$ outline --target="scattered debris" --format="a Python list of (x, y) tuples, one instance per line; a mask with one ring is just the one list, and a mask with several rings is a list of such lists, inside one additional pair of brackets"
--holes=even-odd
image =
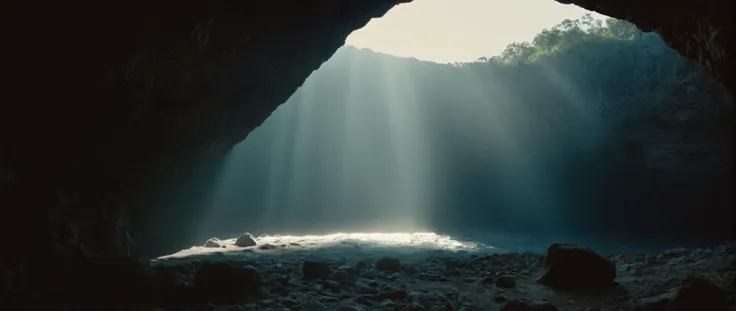
[[(572, 244), (554, 244), (548, 248), (547, 256), (532, 252), (480, 254), (426, 251), (420, 255), (373, 256), (366, 248), (302, 249), (286, 242), (291, 247), (278, 247), (268, 252), (243, 252), (236, 250), (198, 256), (154, 261), (161, 307), (165, 309), (246, 310), (312, 310), (316, 311), (409, 310), (419, 311), (460, 310), (544, 311), (571, 310), (599, 311), (604, 310), (661, 311), (703, 310), (714, 311), (731, 311), (731, 300), (736, 293), (736, 269), (733, 265), (736, 255), (731, 244), (701, 250), (681, 249), (649, 254), (617, 253), (605, 258), (588, 247)], [(676, 263), (671, 259), (685, 257)]]

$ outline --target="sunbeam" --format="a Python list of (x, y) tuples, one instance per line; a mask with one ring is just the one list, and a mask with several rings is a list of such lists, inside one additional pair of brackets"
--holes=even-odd
[[(480, 230), (496, 234), (519, 233), (546, 237), (557, 234), (577, 234), (601, 236), (614, 229), (627, 234), (629, 225), (655, 235), (678, 230), (674, 223), (662, 228), (623, 215), (645, 212), (649, 215), (666, 212), (656, 202), (671, 188), (685, 189), (690, 183), (674, 168), (693, 163), (693, 157), (679, 157), (676, 166), (655, 170), (650, 158), (665, 150), (676, 157), (672, 141), (697, 140), (692, 137), (661, 133), (663, 128), (683, 126), (661, 118), (669, 102), (678, 102), (669, 87), (686, 81), (691, 95), (707, 84), (693, 80), (695, 73), (686, 74), (688, 66), (654, 35), (642, 35), (634, 25), (592, 14), (566, 20), (570, 7), (565, 7), (557, 25), (545, 25), (530, 41), (510, 44), (495, 56), (450, 64), (427, 61), (432, 53), (405, 58), (350, 46), (342, 47), (304, 82), (302, 86), (259, 127), (229, 153), (206, 216), (198, 225), (199, 237), (232, 236), (244, 231), (262, 234), (321, 235), (333, 232), (397, 232), (438, 231), (454, 233)], [(720, 207), (728, 200), (723, 192), (713, 196), (701, 186), (693, 186), (666, 200), (684, 211), (700, 200)], [(372, 21), (365, 30), (394, 23), (390, 13), (384, 19)], [(420, 6), (431, 11), (445, 6), (429, 1)], [(631, 81), (619, 77), (631, 69), (636, 71)], [(349, 42), (364, 40), (371, 35), (357, 33)], [(660, 62), (668, 62), (679, 69), (667, 70)], [(410, 3), (395, 14), (409, 14)], [(714, 96), (716, 108), (725, 96)], [(679, 223), (691, 221), (683, 216)], [(670, 82), (653, 82), (665, 78)]]

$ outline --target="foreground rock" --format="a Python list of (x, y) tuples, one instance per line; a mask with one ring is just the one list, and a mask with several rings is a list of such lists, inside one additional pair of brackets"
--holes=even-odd
[[(615, 263), (618, 271), (615, 275), (618, 285), (596, 291), (574, 290), (558, 290), (536, 283), (536, 278), (550, 267), (544, 262), (560, 259), (553, 254), (562, 247), (552, 247), (552, 260), (537, 253), (496, 253), (484, 255), (453, 252), (431, 252), (407, 255), (402, 253), (379, 254), (352, 248), (294, 251), (244, 252), (235, 249), (205, 256), (156, 261), (160, 296), (164, 298), (159, 306), (165, 310), (296, 310), (313, 311), (344, 310), (489, 311), (679, 311), (730, 311), (729, 293), (735, 296), (734, 283), (736, 268), (731, 263), (736, 257), (730, 245), (704, 249), (689, 249), (685, 252), (622, 253), (612, 254), (609, 263)], [(567, 247), (575, 252), (581, 251), (599, 260), (599, 256), (582, 246)], [(262, 281), (243, 275), (241, 268), (263, 277)], [(687, 258), (672, 262), (672, 256)], [(703, 276), (695, 279), (689, 275)]]
[(583, 289), (598, 288), (611, 285), (616, 277), (617, 273), (615, 264), (599, 255), (589, 248), (578, 244), (558, 243), (554, 243), (547, 249), (546, 268), (544, 274), (537, 279), (537, 283), (555, 288), (574, 289), (582, 288)]
[(204, 262), (197, 271), (194, 277), (194, 284), (197, 294), (201, 300), (214, 303), (239, 303), (245, 301), (247, 297), (257, 294), (260, 290), (262, 283), (262, 279), (259, 271), (252, 267), (248, 266), (239, 266), (235, 264), (227, 262)]
[(317, 261), (305, 261), (302, 265), (302, 277), (307, 280), (325, 279), (328, 278), (331, 273), (331, 269), (329, 263), (325, 262)]
[(731, 311), (731, 303), (726, 292), (711, 282), (701, 278), (695, 277), (688, 277), (678, 290), (673, 298), (669, 302), (665, 311), (689, 311), (693, 310), (724, 311)]

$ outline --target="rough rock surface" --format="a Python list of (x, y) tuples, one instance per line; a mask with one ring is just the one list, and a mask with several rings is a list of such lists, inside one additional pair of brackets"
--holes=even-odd
[[(535, 277), (545, 269), (545, 255), (528, 252), (524, 253), (482, 254), (431, 250), (393, 256), (402, 266), (415, 268), (411, 273), (406, 269), (393, 272), (377, 270), (376, 264), (382, 256), (353, 248), (311, 249), (301, 246), (287, 245), (275, 250), (261, 251), (256, 248), (246, 252), (239, 248), (202, 255), (158, 260), (152, 263), (157, 272), (160, 297), (177, 293), (181, 295), (176, 299), (161, 299), (154, 304), (163, 309), (224, 310), (416, 310), (562, 311), (627, 310), (648, 311), (700, 310), (731, 310), (735, 293), (736, 268), (730, 262), (736, 259), (735, 244), (729, 244), (703, 249), (687, 249), (683, 254), (653, 253), (607, 253), (607, 258), (616, 265), (619, 274), (617, 286), (594, 290), (586, 289), (568, 290), (554, 289), (535, 283)], [(304, 260), (334, 271), (329, 278), (302, 278)], [(498, 277), (514, 277), (517, 285), (511, 288), (495, 286), (483, 280)], [(352, 282), (338, 282), (333, 278), (340, 270), (353, 276)], [(204, 273), (211, 275), (206, 283), (200, 281)], [(191, 283), (195, 284), (197, 296), (193, 298)], [(674, 256), (685, 257), (680, 261), (672, 262)], [(251, 279), (255, 270), (261, 279)]]
[(731, 303), (728, 296), (725, 291), (707, 280), (699, 277), (688, 277), (683, 283), (669, 302), (665, 310), (670, 311), (702, 310), (723, 311), (727, 311), (731, 310)]
[(258, 293), (262, 284), (262, 279), (259, 271), (252, 267), (243, 265), (238, 263), (222, 262), (205, 262), (198, 268), (193, 280), (193, 284), (198, 295), (206, 302), (221, 303), (236, 303), (241, 302), (247, 297)]

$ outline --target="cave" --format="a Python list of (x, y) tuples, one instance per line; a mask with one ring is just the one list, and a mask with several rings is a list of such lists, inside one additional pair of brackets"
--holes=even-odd
[[(258, 127), (345, 43), (346, 36), (408, 0), (344, 1), (242, 1), (226, 0), (198, 3), (156, 0), (113, 3), (77, 1), (42, 4), (14, 1), (2, 5), (2, 30), (5, 43), (3, 62), (5, 98), (0, 118), (3, 145), (0, 155), (0, 204), (4, 212), (0, 225), (5, 249), (1, 259), (8, 285), (1, 295), (32, 295), (40, 288), (52, 288), (76, 269), (77, 258), (150, 258), (189, 247), (193, 239), (186, 227), (199, 217), (208, 189), (224, 164), (223, 156)], [(645, 32), (654, 32), (682, 55), (697, 62), (733, 95), (736, 85), (732, 70), (733, 42), (732, 2), (726, 1), (666, 1), (557, 0), (564, 5), (574, 5), (608, 16), (629, 21)], [(180, 196), (181, 189), (197, 189)]]

